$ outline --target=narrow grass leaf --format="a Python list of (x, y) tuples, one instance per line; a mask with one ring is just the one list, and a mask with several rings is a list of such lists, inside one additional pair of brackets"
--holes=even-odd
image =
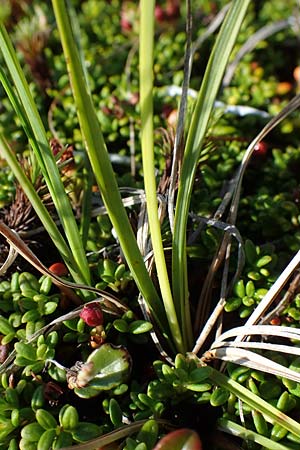
[(14, 153), (10, 148), (4, 137), (0, 133), (0, 153), (6, 160), (14, 175), (22, 187), (24, 192), (34, 208), (43, 225), (57, 248), (59, 251), (70, 270), (76, 266), (73, 256), (70, 250), (45, 206), (42, 202), (32, 184), (23, 171)]
[(153, 52), (154, 30), (154, 0), (141, 0), (140, 5), (141, 16), (140, 31), (140, 95), (141, 117), (141, 137), (144, 179), (147, 209), (150, 232), (157, 274), (163, 301), (169, 323), (170, 330), (178, 352), (186, 352), (187, 347), (184, 343), (175, 310), (167, 271), (158, 213), (157, 190), (155, 176), (154, 151), (153, 124), (153, 100), (152, 96), (153, 86)]
[(256, 442), (258, 444), (262, 446), (266, 449), (279, 450), (292, 450), (291, 448), (285, 445), (270, 439), (244, 427), (233, 422), (227, 419), (222, 418), (218, 419), (217, 426), (219, 430), (248, 441)]
[(268, 421), (272, 423), (277, 423), (298, 437), (300, 437), (300, 428), (299, 423), (274, 407), (263, 399), (256, 395), (246, 388), (235, 381), (227, 377), (213, 368), (209, 376), (210, 380), (217, 385), (223, 387), (228, 390), (255, 410), (261, 412)]
[[(73, 267), (72, 273), (77, 281), (81, 281), (86, 283), (90, 283), (90, 273), (84, 250), (70, 202), (64, 188), (56, 162), (49, 145), (44, 127), (23, 72), (18, 61), (15, 51), (3, 23), (0, 23), (0, 48), (14, 84), (23, 111), (26, 115), (25, 123), (30, 125), (32, 133), (30, 131), (28, 138), (36, 140), (33, 149), (35, 155), (59, 216), (76, 263), (76, 267)], [(26, 126), (25, 132), (29, 130)]]
[(180, 177), (178, 195), (176, 206), (173, 241), (173, 256), (172, 260), (173, 282), (173, 292), (176, 310), (178, 315), (182, 318), (183, 323), (181, 325), (184, 329), (192, 326), (187, 321), (186, 311), (188, 299), (187, 274), (186, 249), (186, 230), (189, 207), (198, 160), (207, 129), (209, 121), (226, 66), (230, 55), (237, 38), (239, 30), (245, 16), (250, 0), (238, 0), (233, 2), (225, 18), (210, 57), (198, 97), (188, 133), (181, 175)]
[(72, 31), (66, 6), (64, 1), (52, 0), (54, 11), (69, 72), (70, 79), (81, 130), (93, 171), (105, 206), (118, 238), (127, 262), (138, 287), (148, 304), (155, 319), (163, 331), (168, 329), (165, 313), (160, 300), (146, 269), (145, 265), (137, 245), (135, 237), (122, 202), (115, 175), (112, 168), (95, 109), (85, 81), (84, 73)]

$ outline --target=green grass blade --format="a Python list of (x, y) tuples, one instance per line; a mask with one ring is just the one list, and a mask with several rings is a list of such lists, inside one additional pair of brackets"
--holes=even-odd
[(232, 435), (237, 436), (241, 439), (248, 441), (256, 442), (258, 444), (262, 446), (266, 449), (279, 450), (292, 450), (291, 447), (288, 447), (285, 445), (270, 439), (257, 433), (242, 426), (237, 424), (230, 420), (222, 418), (218, 420), (218, 429), (222, 431), (226, 432)]
[[(15, 93), (11, 84), (2, 67), (0, 65), (0, 81), (19, 119), (26, 134), (32, 148), (37, 144), (34, 138), (30, 124), (27, 119), (25, 112)], [(31, 171), (31, 180), (33, 185), (37, 179), (38, 175), (41, 173), (39, 168), (36, 162), (36, 159), (34, 153), (30, 155), (32, 164)]]
[(190, 325), (187, 312), (188, 306), (187, 267), (186, 254), (186, 228), (190, 202), (197, 165), (198, 160), (206, 133), (209, 121), (222, 79), (226, 65), (235, 42), (241, 25), (247, 10), (250, 0), (234, 0), (225, 18), (211, 54), (200, 89), (188, 134), (179, 185), (175, 216), (173, 240), (173, 257), (172, 262), (173, 284), (173, 293), (176, 310), (184, 322), (181, 324), (182, 328), (189, 328)]
[(300, 437), (300, 428), (299, 423), (274, 407), (272, 405), (253, 393), (249, 390), (235, 381), (228, 377), (213, 369), (209, 377), (211, 381), (215, 384), (228, 390), (239, 398), (252, 408), (260, 412), (272, 423), (276, 423), (280, 425), (298, 437)]
[(58, 0), (52, 0), (55, 15), (68, 68), (79, 121), (83, 137), (92, 168), (101, 193), (102, 198), (113, 226), (117, 234), (125, 257), (137, 285), (153, 314), (155, 319), (162, 329), (169, 330), (164, 310), (161, 302), (147, 271), (124, 207), (122, 203), (115, 175), (110, 162), (108, 152), (103, 137), (100, 126), (91, 97), (86, 86), (84, 74), (70, 24), (68, 13), (64, 1)]
[(93, 175), (90, 166), (85, 154), (86, 161), (84, 161), (85, 166), (83, 170), (83, 193), (81, 213), (80, 222), (80, 233), (83, 244), (85, 247), (88, 239), (88, 233), (91, 220), (92, 200), (92, 193)]
[[(21, 103), (23, 112), (26, 116), (22, 121), (30, 125), (31, 132), (28, 137), (35, 142), (33, 149), (35, 155), (55, 206), (75, 260), (76, 264), (73, 271), (76, 277), (76, 281), (90, 284), (90, 272), (80, 237), (78, 229), (69, 200), (66, 193), (53, 155), (48, 142), (46, 133), (40, 116), (31, 94), (29, 87), (19, 63), (15, 52), (9, 37), (3, 23), (0, 23), (0, 48), (14, 84), (18, 97), (19, 102)], [(25, 132), (29, 130), (25, 129)]]
[(154, 0), (141, 0), (140, 5), (141, 18), (140, 27), (140, 50), (139, 54), (140, 60), (140, 96), (141, 118), (141, 137), (144, 180), (147, 209), (151, 239), (159, 284), (164, 305), (167, 315), (174, 342), (178, 351), (183, 352), (187, 351), (187, 343), (184, 344), (178, 322), (172, 296), (165, 259), (158, 213), (157, 190), (155, 176), (153, 125), (153, 52), (154, 30)]
[(68, 266), (70, 270), (74, 268), (76, 264), (68, 246), (64, 240), (51, 216), (39, 197), (34, 187), (23, 171), (14, 153), (10, 148), (8, 144), (0, 133), (0, 154), (4, 157), (16, 178), (22, 187), (23, 190), (36, 212), (46, 230)]

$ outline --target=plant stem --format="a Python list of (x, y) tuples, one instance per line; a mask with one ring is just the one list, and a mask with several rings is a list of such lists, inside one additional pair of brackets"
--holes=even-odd
[(238, 437), (247, 441), (251, 441), (261, 445), (266, 449), (268, 448), (274, 450), (291, 450), (291, 448), (287, 446), (275, 441), (270, 439), (244, 427), (233, 422), (227, 419), (222, 418), (218, 420), (218, 429), (225, 432)]
[(56, 226), (46, 207), (42, 202), (30, 181), (24, 173), (14, 153), (10, 148), (8, 144), (0, 133), (0, 144), (1, 148), (0, 151), (7, 162), (9, 166), (35, 210), (43, 225), (62, 256), (65, 262), (70, 270), (76, 266), (73, 256), (70, 250)]
[(221, 83), (227, 62), (238, 35), (239, 30), (247, 10), (250, 0), (235, 0), (232, 4), (230, 9), (226, 16), (209, 59), (192, 118), (191, 124), (188, 133), (181, 174), (179, 182), (179, 187), (175, 215), (173, 242), (172, 267), (173, 279), (173, 294), (177, 315), (182, 318), (181, 328), (187, 330), (191, 328), (189, 317), (186, 313), (188, 306), (187, 266), (186, 251), (186, 232), (189, 209), (195, 175), (202, 146), (205, 137), (211, 114)]
[(260, 412), (272, 423), (277, 423), (298, 437), (300, 437), (300, 431), (299, 424), (294, 420), (283, 413), (264, 400), (253, 393), (246, 388), (230, 378), (229, 378), (222, 374), (218, 371), (212, 368), (212, 371), (209, 376), (210, 380), (215, 384), (219, 386), (223, 387), (228, 390), (239, 398), (252, 408)]
[(84, 74), (70, 24), (65, 2), (60, 0), (52, 0), (53, 7), (69, 72), (70, 80), (77, 109), (77, 113), (88, 156), (105, 206), (113, 226), (117, 234), (123, 252), (138, 288), (145, 299), (156, 321), (164, 333), (168, 328), (165, 313), (157, 293), (147, 271), (124, 207), (121, 198), (116, 179), (110, 162), (108, 153), (91, 97), (86, 86)]
[[(17, 95), (13, 90), (8, 80), (5, 76), (1, 76), (1, 81), (8, 94), (24, 128), (43, 176), (48, 188), (54, 203), (73, 255), (73, 260), (77, 263), (72, 272), (76, 281), (88, 284), (90, 283), (90, 273), (84, 249), (83, 248), (76, 222), (69, 199), (67, 195), (54, 157), (50, 148), (45, 129), (28, 85), (14, 49), (8, 34), (3, 24), (4, 23), (0, 23), (0, 48), (14, 84)], [(16, 101), (11, 100), (15, 97)]]
[(174, 305), (167, 271), (158, 213), (157, 190), (155, 176), (154, 149), (153, 130), (153, 51), (154, 29), (154, 8), (155, 0), (141, 0), (140, 5), (141, 18), (140, 27), (140, 96), (141, 118), (141, 137), (143, 168), (147, 209), (151, 239), (159, 285), (171, 332), (171, 333), (178, 352), (186, 352), (187, 347), (183, 340), (179, 326)]

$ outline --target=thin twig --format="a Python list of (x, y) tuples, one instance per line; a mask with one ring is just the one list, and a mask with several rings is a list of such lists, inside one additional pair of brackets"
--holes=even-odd
[(281, 313), (292, 300), (293, 300), (297, 290), (298, 290), (300, 282), (300, 273), (298, 272), (295, 276), (285, 294), (281, 300), (276, 307), (271, 310), (268, 314), (262, 317), (261, 318), (258, 323), (261, 324), (266, 324), (270, 322), (273, 317), (281, 314)]

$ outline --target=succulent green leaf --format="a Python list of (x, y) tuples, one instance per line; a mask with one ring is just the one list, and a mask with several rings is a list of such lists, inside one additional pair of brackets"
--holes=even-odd
[(3, 417), (5, 416), (0, 416), (0, 439), (3, 443), (3, 440), (14, 430), (14, 426), (12, 424), (10, 419)]
[(79, 418), (77, 410), (74, 406), (67, 404), (61, 408), (61, 409), (59, 413), (59, 420), (61, 427), (65, 430), (73, 430), (77, 428), (79, 422)]
[[(86, 364), (92, 363), (84, 381), (86, 381), (86, 386), (81, 388), (75, 388), (75, 393), (81, 397), (88, 398), (99, 394), (99, 391), (105, 390), (109, 390), (116, 387), (120, 384), (125, 381), (129, 374), (131, 366), (131, 357), (125, 348), (121, 347), (115, 347), (110, 344), (104, 344), (89, 355)], [(81, 381), (84, 376), (84, 372), (79, 372), (78, 376)]]
[(226, 389), (219, 387), (213, 391), (213, 392), (210, 398), (210, 402), (212, 406), (220, 406), (226, 403), (229, 398), (230, 394), (230, 392)]
[(37, 442), (45, 430), (44, 429), (41, 425), (36, 422), (34, 422), (24, 426), (21, 431), (21, 437), (31, 442)]
[(137, 440), (146, 444), (147, 449), (152, 449), (154, 446), (158, 436), (158, 425), (156, 421), (152, 419), (146, 422), (142, 427), (137, 436)]
[(194, 383), (198, 382), (200, 383), (207, 379), (211, 373), (211, 367), (207, 366), (203, 367), (201, 367), (193, 370), (190, 374), (189, 377), (189, 381)]
[(56, 427), (57, 425), (55, 418), (53, 417), (51, 413), (44, 409), (38, 409), (36, 412), (36, 419), (39, 425), (43, 427), (45, 431)]
[(79, 422), (78, 426), (74, 432), (72, 434), (73, 439), (76, 441), (80, 442), (84, 442), (97, 437), (101, 434), (101, 428), (98, 426), (92, 423), (86, 422)]
[(72, 445), (73, 440), (72, 436), (69, 432), (61, 431), (57, 438), (54, 442), (52, 448), (55, 450), (70, 446)]
[(153, 328), (152, 324), (150, 322), (142, 320), (136, 320), (129, 325), (129, 332), (133, 334), (140, 334), (148, 332)]
[(109, 404), (109, 413), (111, 421), (115, 427), (120, 427), (122, 424), (122, 411), (120, 407), (118, 402), (113, 398), (111, 398)]
[(15, 345), (15, 349), (19, 357), (20, 356), (21, 356), (31, 361), (35, 361), (37, 357), (36, 350), (36, 348), (31, 344), (26, 344), (21, 342), (17, 342)]

